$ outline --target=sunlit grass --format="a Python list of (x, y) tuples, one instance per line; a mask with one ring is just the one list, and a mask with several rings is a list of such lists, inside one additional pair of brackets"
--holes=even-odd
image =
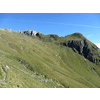
[[(49, 38), (51, 37), (49, 36), (43, 36), (45, 37), (44, 40), (42, 40), (37, 37), (29, 37), (24, 35), (18, 34), (20, 33), (12, 32), (12, 33), (0, 30), (0, 65), (1, 63), (0, 70), (0, 87), (4, 87), (21, 88), (49, 88), (60, 87), (58, 88), (64, 87), (68, 88), (69, 87), (74, 87), (79, 88), (79, 87), (83, 88), (94, 87), (99, 87), (100, 81), (99, 77), (100, 71), (100, 66), (93, 63), (86, 59), (85, 61), (84, 57), (76, 53), (70, 48), (59, 45), (55, 45), (60, 42), (58, 41), (63, 41), (67, 39), (73, 39), (73, 37), (65, 37), (64, 39), (62, 38), (57, 37), (57, 40), (54, 41), (52, 40), (51, 39), (49, 43), (48, 37)], [(9, 66), (10, 69), (8, 69), (7, 70), (6, 65)], [(81, 40), (79, 39), (75, 37), (75, 40)], [(92, 68), (93, 68), (97, 69), (93, 71)], [(7, 84), (2, 84), (5, 82)], [(18, 61), (22, 61), (21, 63)], [(5, 77), (5, 81), (3, 80)], [(47, 40), (48, 40), (48, 42), (46, 42)]]

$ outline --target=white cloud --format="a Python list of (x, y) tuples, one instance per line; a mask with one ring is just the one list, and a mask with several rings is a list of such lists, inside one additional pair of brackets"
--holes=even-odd
[(99, 49), (100, 47), (100, 43), (95, 43), (95, 44)]

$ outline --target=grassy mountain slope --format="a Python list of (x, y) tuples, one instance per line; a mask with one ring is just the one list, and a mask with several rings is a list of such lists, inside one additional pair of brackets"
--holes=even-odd
[[(11, 87), (18, 88), (16, 87), (31, 88), (48, 88), (46, 87), (52, 88), (57, 87), (62, 88), (64, 87), (69, 88), (67, 87), (74, 88), (72, 87), (79, 88), (87, 88), (89, 87), (94, 88), (99, 87), (100, 81), (100, 65), (96, 65), (96, 64), (90, 61), (83, 56), (75, 52), (70, 48), (66, 46), (60, 45), (58, 44), (65, 39), (65, 41), (67, 37), (64, 38), (60, 37), (62, 38), (57, 37), (57, 40), (55, 40), (49, 36), (48, 35), (43, 38), (44, 39), (40, 39), (37, 37), (29, 37), (16, 32), (9, 32), (1, 30), (0, 31), (0, 79), (0, 87)], [(79, 39), (76, 36), (75, 39)], [(49, 40), (49, 41), (46, 40), (50, 39)]]

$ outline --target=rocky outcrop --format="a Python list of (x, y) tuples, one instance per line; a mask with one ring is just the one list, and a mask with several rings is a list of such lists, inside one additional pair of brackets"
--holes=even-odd
[(100, 53), (98, 51), (99, 48), (95, 45), (93, 43), (89, 43), (89, 41), (85, 38), (83, 38), (81, 34), (73, 34), (73, 36), (75, 36), (81, 39), (77, 40), (79, 39), (73, 40), (75, 39), (71, 40), (70, 40), (60, 43), (62, 45), (72, 48), (72, 49), (74, 52), (78, 52), (79, 54), (83, 56), (87, 59), (94, 63), (99, 64), (100, 60)]
[(9, 32), (13, 32), (12, 29), (3, 28), (5, 29), (1, 28), (0, 29), (1, 30)]
[(24, 31), (22, 30), (14, 31), (10, 29), (4, 28), (5, 29), (1, 28), (0, 29), (1, 30), (9, 32), (17, 32), (23, 34), (27, 36), (36, 36), (40, 38), (41, 40), (42, 36), (42, 33), (38, 32), (37, 32), (33, 30), (32, 31), (28, 29)]
[(20, 30), (17, 32), (28, 36), (36, 36), (40, 38), (41, 38), (41, 35), (42, 33), (34, 31), (35, 30), (32, 31), (28, 29), (25, 31)]

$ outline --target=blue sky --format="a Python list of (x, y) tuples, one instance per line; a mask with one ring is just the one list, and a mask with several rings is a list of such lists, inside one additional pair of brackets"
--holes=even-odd
[(95, 43), (100, 43), (100, 13), (0, 13), (0, 28), (6, 28), (11, 29), (15, 31), (22, 30), (31, 29), (29, 30), (34, 30), (38, 32), (40, 32), (46, 35), (49, 34), (56, 34), (60, 36), (65, 36), (71, 34), (75, 32), (79, 32), (85, 36), (88, 39), (92, 42)]

